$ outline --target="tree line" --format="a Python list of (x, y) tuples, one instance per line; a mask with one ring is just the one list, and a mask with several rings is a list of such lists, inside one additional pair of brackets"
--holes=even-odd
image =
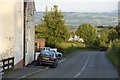
[[(64, 16), (63, 15), (61, 11), (57, 9), (59, 8), (57, 7), (59, 6), (55, 5), (54, 6), (49, 12), (46, 6), (45, 14), (41, 20), (43, 22), (40, 24), (35, 26), (35, 33), (36, 33), (35, 37), (38, 38), (45, 38), (46, 40), (46, 45), (51, 47), (55, 47), (59, 44), (65, 41), (69, 41), (68, 40), (70, 36), (70, 32), (68, 30), (66, 25), (65, 24)], [(114, 41), (115, 39), (119, 39), (120, 37), (120, 24), (118, 24), (118, 26), (110, 28), (101, 28), (100, 30), (91, 24), (89, 23), (84, 23), (83, 25), (82, 23), (76, 31), (75, 34), (79, 36), (81, 38), (83, 38), (84, 42), (84, 43), (86, 46), (87, 47), (102, 47), (107, 49), (109, 47), (110, 43)]]

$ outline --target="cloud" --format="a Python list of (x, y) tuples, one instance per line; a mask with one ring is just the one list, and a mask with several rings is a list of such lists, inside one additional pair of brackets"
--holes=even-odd
[(106, 0), (102, 1), (104, 0), (99, 1), (101, 0), (63, 0), (65, 1), (61, 0), (38, 0), (40, 1), (36, 0), (35, 0), (36, 2), (36, 10), (39, 11), (45, 11), (45, 8), (47, 5), (49, 10), (52, 6), (53, 8), (53, 5), (58, 5), (59, 9), (63, 11), (67, 11), (70, 12), (68, 11), (75, 12), (109, 12), (115, 10), (117, 10), (118, 6), (117, 8), (118, 5), (117, 0), (108, 0), (110, 1)]

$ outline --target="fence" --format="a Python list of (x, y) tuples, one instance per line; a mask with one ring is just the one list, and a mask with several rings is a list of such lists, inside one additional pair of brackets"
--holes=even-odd
[(2, 66), (2, 62), (0, 60), (0, 80), (2, 79), (2, 73), (3, 75), (2, 69), (3, 71)]
[(1, 63), (2, 61), (2, 68), (3, 68), (2, 72), (3, 72), (12, 68), (14, 68), (14, 57), (9, 58), (5, 59), (4, 59), (0, 61)]

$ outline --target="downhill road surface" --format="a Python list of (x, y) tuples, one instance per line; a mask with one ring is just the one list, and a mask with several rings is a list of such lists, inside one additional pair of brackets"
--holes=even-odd
[(29, 77), (30, 78), (118, 78), (118, 73), (116, 69), (107, 58), (105, 52), (91, 51), (84, 51), (82, 52), (75, 52), (77, 53), (73, 56), (63, 61), (60, 61), (58, 67), (56, 68), (46, 68), (45, 70), (38, 73)]

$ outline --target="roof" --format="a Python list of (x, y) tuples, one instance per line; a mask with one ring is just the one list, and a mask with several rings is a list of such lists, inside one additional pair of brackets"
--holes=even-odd
[(45, 41), (45, 39), (41, 38), (39, 39), (35, 39), (35, 42)]

